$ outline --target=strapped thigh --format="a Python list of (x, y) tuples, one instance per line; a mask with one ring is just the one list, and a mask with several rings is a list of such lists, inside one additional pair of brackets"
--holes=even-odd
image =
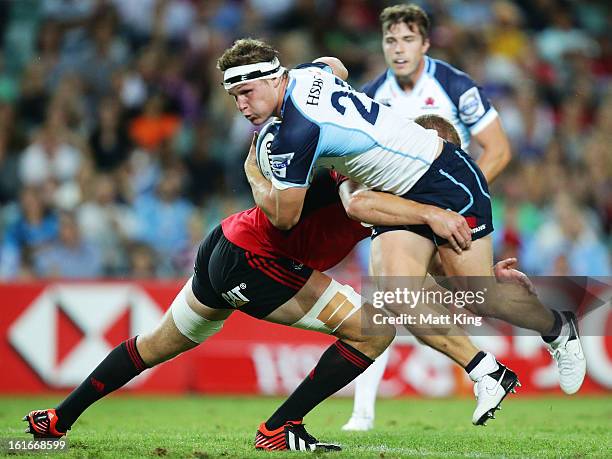
[(224, 320), (212, 321), (207, 319), (199, 315), (191, 308), (187, 302), (187, 291), (192, 288), (193, 276), (187, 282), (175, 298), (170, 308), (174, 322), (178, 330), (187, 338), (196, 343), (201, 343), (219, 331), (223, 327)]
[(332, 279), (330, 284), (309, 311), (298, 321), (291, 325), (294, 327), (317, 331), (329, 334), (333, 333), (350, 317), (361, 308), (362, 304), (360, 295), (351, 287), (347, 285), (343, 285)]

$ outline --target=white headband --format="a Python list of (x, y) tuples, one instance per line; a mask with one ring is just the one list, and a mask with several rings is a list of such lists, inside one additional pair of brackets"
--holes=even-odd
[(275, 78), (281, 76), (286, 69), (280, 65), (279, 59), (275, 57), (272, 61), (250, 64), (228, 68), (224, 73), (223, 87), (228, 90), (240, 84), (250, 81)]

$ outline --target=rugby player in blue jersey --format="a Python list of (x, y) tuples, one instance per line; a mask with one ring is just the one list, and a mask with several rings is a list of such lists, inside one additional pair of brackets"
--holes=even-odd
[[(441, 139), (435, 130), (427, 130), (362, 93), (353, 90), (345, 81), (347, 71), (339, 60), (331, 57), (321, 58), (288, 71), (281, 66), (277, 51), (261, 41), (246, 39), (237, 41), (217, 62), (224, 75), (224, 88), (235, 98), (237, 109), (254, 124), (262, 124), (271, 117), (278, 118), (258, 147), (265, 149), (272, 166), (271, 187), (252, 188), (255, 201), (276, 228), (288, 230), (299, 220), (306, 192), (315, 166), (332, 169), (369, 189), (390, 193), (415, 201), (454, 211), (464, 216), (471, 224), (472, 234), (455, 240), (455, 244), (436, 236), (428, 225), (374, 226), (371, 258), (373, 273), (383, 281), (379, 288), (389, 290), (398, 286), (392, 283), (400, 276), (424, 279), (431, 259), (438, 251), (446, 275), (462, 278), (462, 284), (454, 287), (487, 291), (487, 301), (480, 305), (472, 305), (474, 312), (484, 316), (498, 318), (517, 326), (538, 331), (549, 345), (559, 369), (561, 387), (568, 393), (577, 392), (584, 378), (586, 366), (578, 334), (576, 317), (570, 312), (561, 313), (544, 307), (534, 295), (514, 292), (512, 298), (505, 293), (506, 287), (495, 285), (492, 261), (492, 228), (491, 206), (486, 179), (474, 161), (458, 146)], [(477, 407), (472, 417), (473, 424), (483, 424), (518, 383), (517, 375), (497, 361), (490, 353), (479, 352), (464, 366), (476, 383)], [(350, 209), (363, 193), (356, 193), (345, 205)], [(465, 248), (460, 254), (455, 252), (455, 245)], [(428, 336), (420, 335), (420, 340), (427, 342)]]

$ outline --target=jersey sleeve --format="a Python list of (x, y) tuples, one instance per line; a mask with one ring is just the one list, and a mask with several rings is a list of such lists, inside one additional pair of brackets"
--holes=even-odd
[(494, 120), (498, 115), (482, 88), (475, 83), (468, 75), (448, 65), (444, 65), (438, 61), (436, 66), (435, 77), (446, 91), (457, 108), (457, 112), (461, 121), (470, 131), (471, 135), (476, 135)]
[(285, 103), (283, 114), (283, 121), (278, 132), (273, 141), (270, 148), (269, 159), (272, 172), (272, 182), (274, 187), (281, 190), (296, 187), (308, 187), (312, 178), (312, 172), (316, 157), (316, 153), (320, 135), (320, 129), (318, 125), (312, 122), (301, 113), (289, 96)]
[(459, 116), (461, 120), (469, 129), (472, 135), (476, 135), (488, 125), (497, 117), (497, 113), (484, 93), (481, 87), (474, 85), (463, 92), (460, 96), (457, 104)]

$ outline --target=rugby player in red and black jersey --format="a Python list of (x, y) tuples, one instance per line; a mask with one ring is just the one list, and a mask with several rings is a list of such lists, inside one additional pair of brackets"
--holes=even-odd
[[(362, 306), (360, 297), (351, 287), (339, 284), (321, 272), (340, 262), (360, 240), (368, 236), (370, 231), (359, 223), (348, 218), (338, 197), (335, 181), (326, 173), (315, 180), (300, 223), (292, 231), (280, 231), (273, 226), (258, 207), (229, 216), (200, 245), (193, 276), (179, 293), (159, 325), (149, 333), (134, 337), (117, 346), (69, 396), (53, 409), (31, 411), (24, 419), (29, 422), (28, 431), (39, 437), (59, 437), (65, 434), (84, 410), (97, 400), (126, 384), (141, 372), (196, 346), (221, 329), (224, 320), (236, 310), (267, 321), (324, 332), (339, 339), (325, 351), (316, 367), (288, 399), (259, 429), (255, 447), (266, 449), (338, 449), (333, 445), (322, 444), (306, 433), (300, 420), (316, 405), (354, 379), (388, 346), (395, 334), (394, 327), (383, 325), (369, 337), (361, 334), (361, 316), (363, 308), (372, 308), (367, 304)], [(312, 230), (323, 226), (329, 229), (323, 232)]]

